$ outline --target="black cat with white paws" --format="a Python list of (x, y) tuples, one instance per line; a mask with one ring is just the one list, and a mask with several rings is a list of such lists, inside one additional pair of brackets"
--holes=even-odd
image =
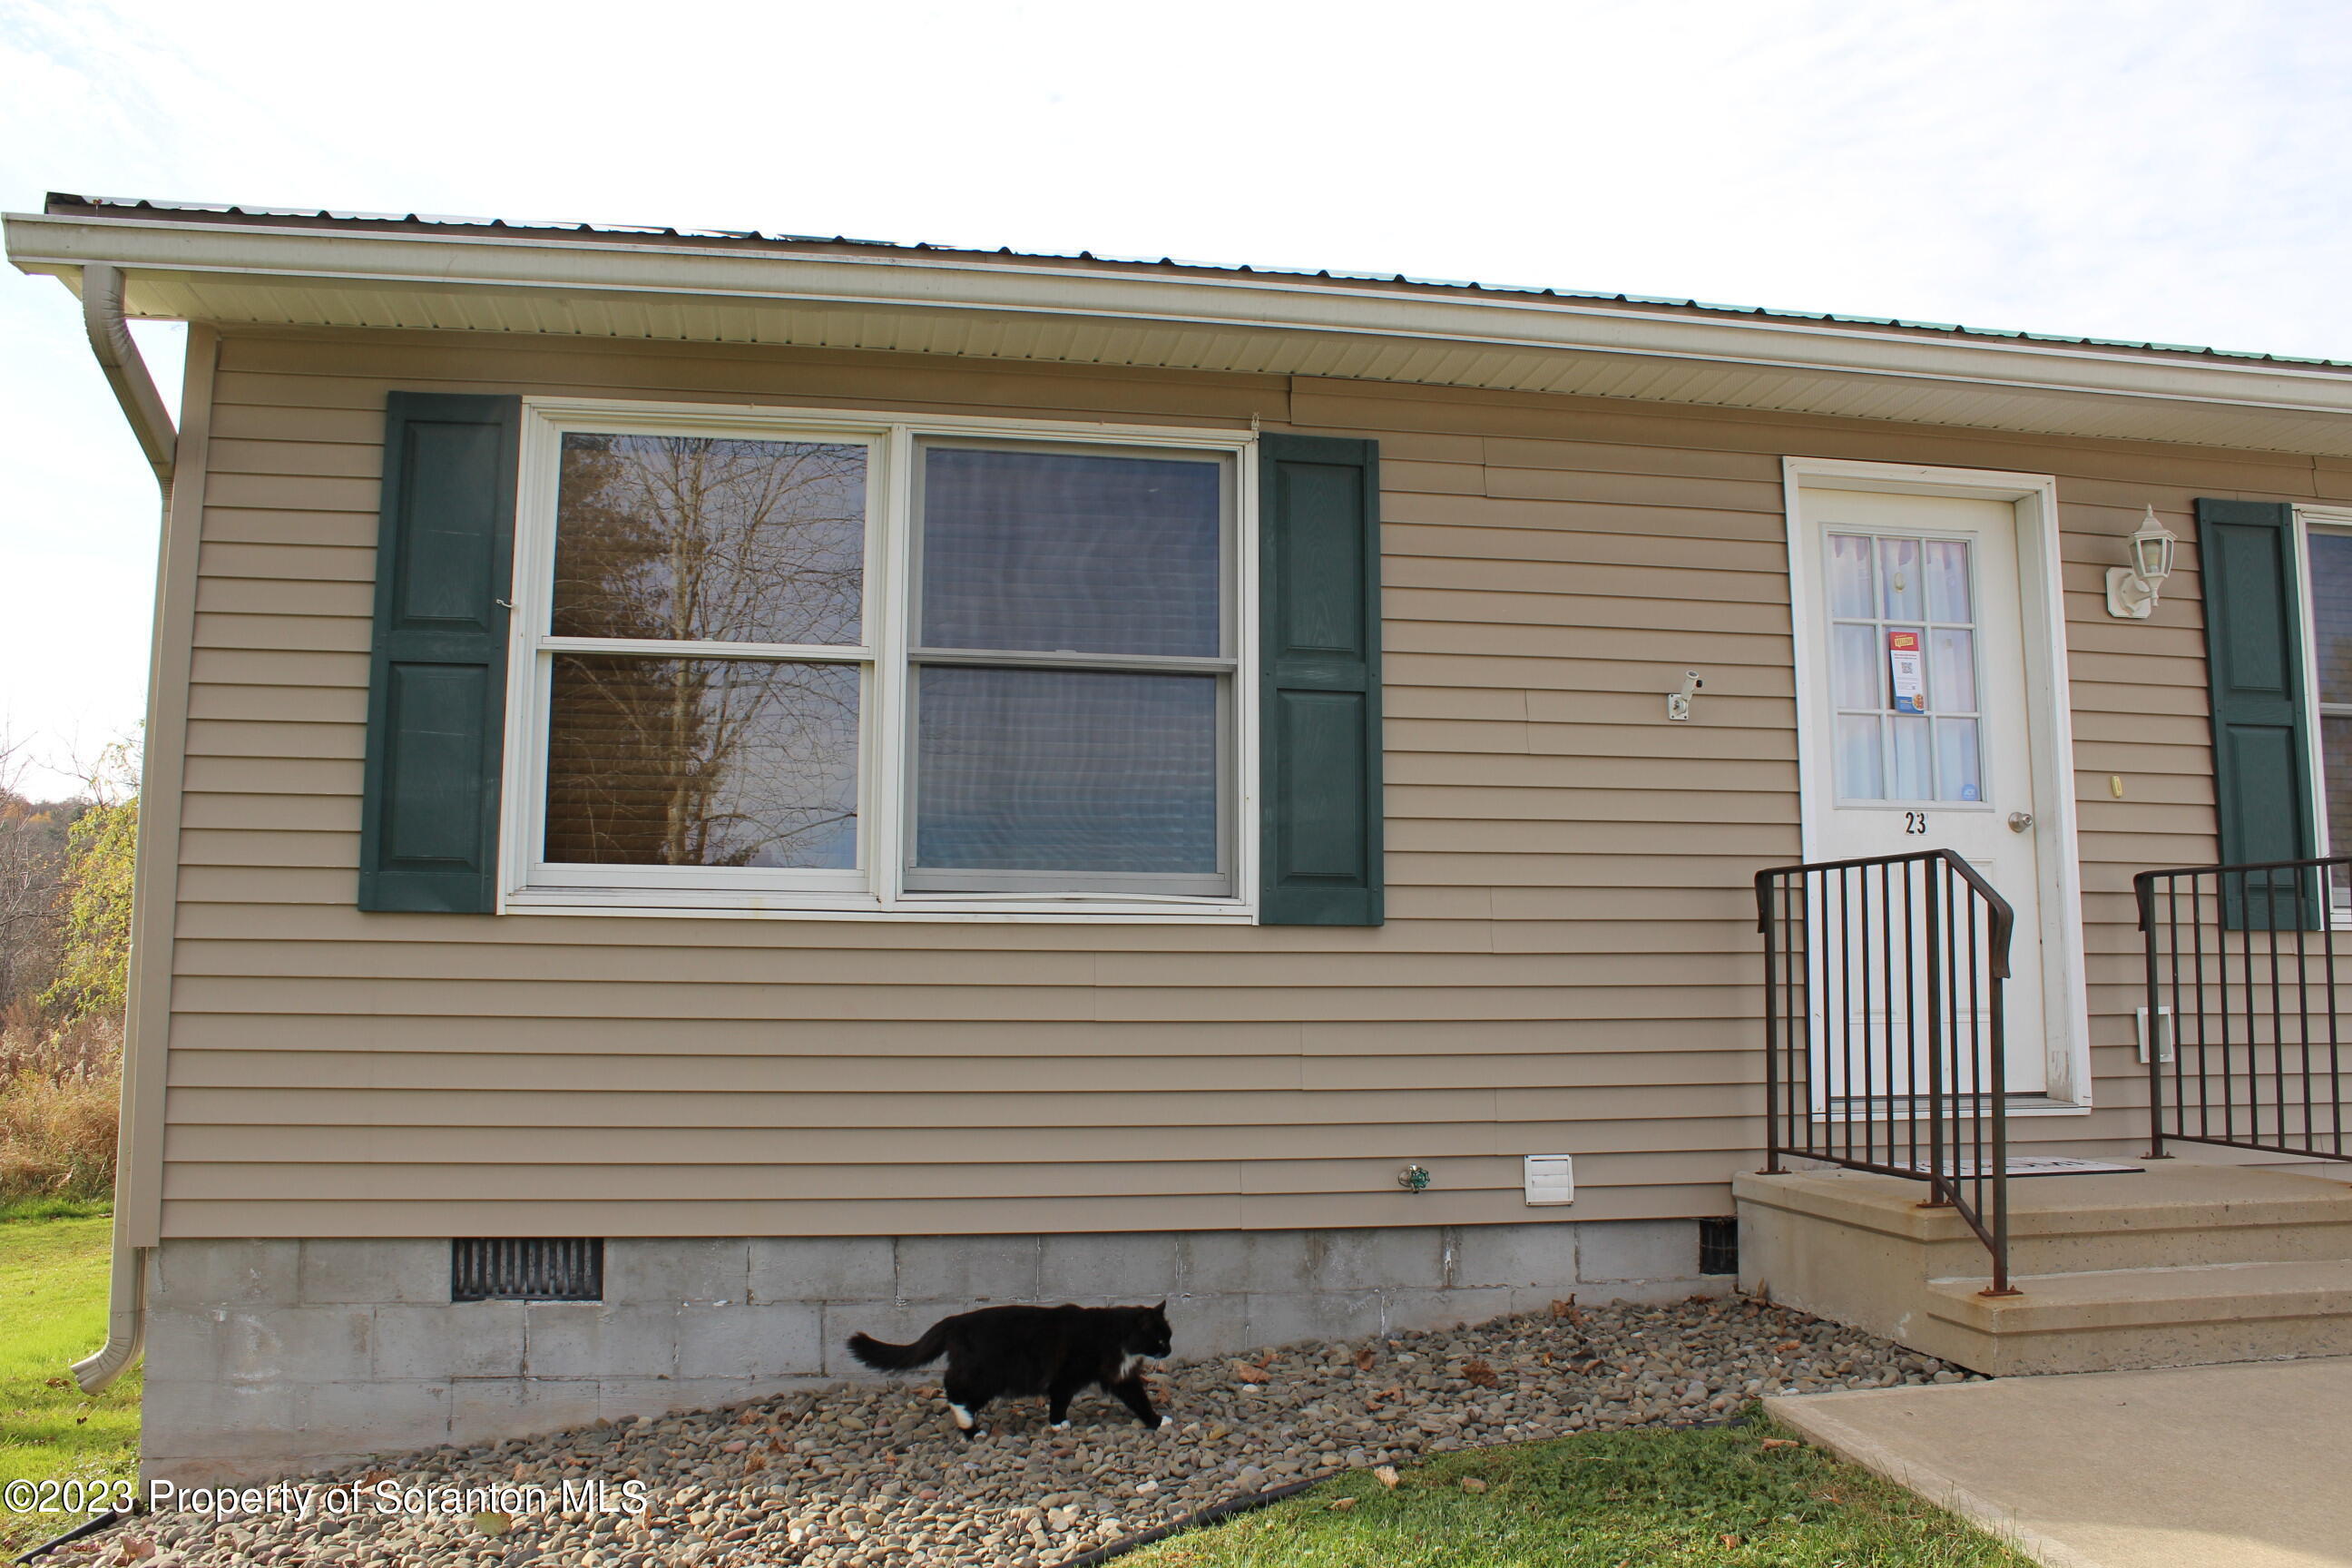
[(1158, 1429), (1166, 1419), (1154, 1410), (1140, 1374), (1143, 1362), (1169, 1355), (1172, 1338), (1163, 1302), (1152, 1307), (999, 1306), (961, 1313), (940, 1321), (911, 1345), (889, 1345), (860, 1332), (850, 1337), (847, 1348), (863, 1365), (887, 1372), (911, 1370), (947, 1356), (943, 1385), (952, 1420), (968, 1439), (983, 1434), (979, 1413), (996, 1397), (1044, 1394), (1054, 1427), (1066, 1427), (1069, 1403), (1087, 1386), (1098, 1385), (1125, 1404), (1148, 1428)]

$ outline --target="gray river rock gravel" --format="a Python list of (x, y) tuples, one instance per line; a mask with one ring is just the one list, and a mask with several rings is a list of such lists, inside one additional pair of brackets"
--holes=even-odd
[(1660, 1305), (1575, 1306), (1454, 1330), (1293, 1347), (1162, 1369), (1154, 1377), (1168, 1426), (1150, 1433), (1108, 1396), (1082, 1395), (1066, 1432), (1047, 1429), (1041, 1399), (992, 1406), (992, 1435), (969, 1444), (951, 1433), (935, 1383), (905, 1380), (786, 1394), (735, 1407), (392, 1458), (309, 1480), (322, 1486), (393, 1482), (400, 1489), (541, 1487), (560, 1502), (563, 1483), (605, 1482), (616, 1505), (627, 1482), (641, 1482), (653, 1506), (643, 1513), (563, 1510), (378, 1515), (369, 1497), (352, 1518), (262, 1516), (225, 1522), (183, 1514), (142, 1518), (48, 1560), (65, 1563), (383, 1565), (470, 1564), (484, 1568), (658, 1568), (791, 1563), (817, 1568), (1044, 1568), (1233, 1497), (1344, 1468), (1409, 1462), (1419, 1455), (1625, 1426), (1717, 1419), (1762, 1394), (1958, 1381), (1972, 1375), (1860, 1332), (1759, 1302), (1728, 1297)]

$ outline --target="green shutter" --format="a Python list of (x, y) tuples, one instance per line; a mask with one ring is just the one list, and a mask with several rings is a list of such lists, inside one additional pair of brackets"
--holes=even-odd
[[(2310, 763), (2310, 710), (2305, 697), (2304, 622), (2292, 504), (2200, 498), (2196, 509), (2203, 584), (2221, 862), (2231, 865), (2310, 858), (2316, 854), (2315, 809)], [(2246, 900), (2251, 897), (2257, 927), (2273, 923), (2266, 908), (2273, 899), (2282, 903), (2279, 924), (2315, 924), (2316, 907), (2293, 914), (2294, 873), (2281, 873), (2274, 889), (2262, 875), (2228, 880), (2226, 918), (2233, 929), (2246, 924)]]
[(1269, 924), (1378, 925), (1383, 921), (1379, 481), (1376, 442), (1270, 434), (1261, 440), (1261, 552), (1262, 922)]
[(394, 392), (388, 401), (378, 549), (358, 905), (371, 910), (490, 912), (494, 908), (520, 401), (517, 397)]

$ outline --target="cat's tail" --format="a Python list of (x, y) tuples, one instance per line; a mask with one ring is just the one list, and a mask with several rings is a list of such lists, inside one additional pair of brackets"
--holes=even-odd
[(939, 1358), (948, 1347), (944, 1323), (935, 1324), (911, 1345), (895, 1345), (877, 1341), (861, 1332), (853, 1334), (846, 1343), (852, 1354), (863, 1364), (879, 1371), (902, 1371), (919, 1367)]

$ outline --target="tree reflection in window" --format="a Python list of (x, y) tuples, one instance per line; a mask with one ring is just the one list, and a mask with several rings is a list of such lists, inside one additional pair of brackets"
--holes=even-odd
[(553, 658), (543, 856), (554, 863), (840, 868), (856, 865), (860, 665), (734, 656), (742, 644), (856, 647), (861, 635), (867, 454), (863, 445), (573, 432), (564, 437), (559, 493), (552, 636), (701, 643), (712, 657), (644, 657), (579, 650)]
[(803, 645), (855, 645), (860, 642), (866, 510), (866, 448), (861, 445), (574, 432), (563, 437), (551, 634), (559, 637), (644, 638)]
[(783, 868), (846, 868), (855, 866), (860, 667), (848, 664), (563, 654), (554, 659), (550, 721), (545, 858), (551, 863)]

